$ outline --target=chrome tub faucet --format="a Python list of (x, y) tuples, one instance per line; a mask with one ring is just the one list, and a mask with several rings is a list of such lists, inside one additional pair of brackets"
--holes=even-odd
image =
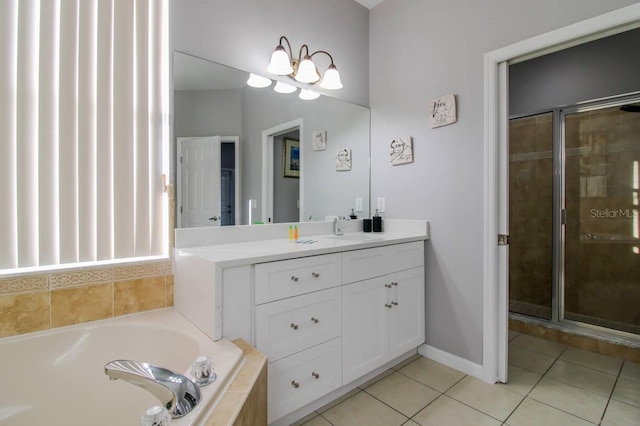
[(115, 360), (105, 364), (105, 374), (112, 380), (120, 379), (141, 387), (157, 397), (173, 418), (181, 417), (189, 413), (199, 402), (201, 398), (200, 389), (194, 382), (184, 375), (148, 363), (128, 360)]

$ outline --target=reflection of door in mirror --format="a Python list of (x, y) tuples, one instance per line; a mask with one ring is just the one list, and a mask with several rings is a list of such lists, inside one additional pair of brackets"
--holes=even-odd
[(239, 196), (239, 185), (236, 179), (239, 164), (238, 159), (239, 137), (196, 137), (178, 138), (178, 156), (177, 185), (179, 189), (177, 203), (177, 222), (180, 227), (224, 226), (236, 224), (240, 213), (238, 204)]

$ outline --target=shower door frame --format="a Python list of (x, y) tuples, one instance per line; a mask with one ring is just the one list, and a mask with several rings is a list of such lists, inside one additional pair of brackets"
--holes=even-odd
[[(553, 214), (554, 232), (554, 276), (553, 283), (554, 287), (552, 293), (555, 305), (552, 305), (552, 322), (571, 329), (587, 331), (591, 334), (605, 336), (615, 341), (631, 341), (635, 343), (640, 342), (640, 337), (629, 332), (565, 318), (565, 270), (566, 248), (566, 152), (566, 115), (600, 110), (608, 108), (617, 107), (630, 103), (640, 103), (640, 91), (629, 94), (609, 97), (582, 103), (577, 105), (558, 109), (554, 111), (554, 172), (554, 210)], [(559, 184), (557, 192), (555, 184), (556, 174), (559, 174)], [(556, 158), (556, 144), (560, 152)], [(556, 254), (556, 244), (560, 252)], [(559, 208), (555, 207), (557, 201)], [(558, 129), (556, 134), (556, 124)]]

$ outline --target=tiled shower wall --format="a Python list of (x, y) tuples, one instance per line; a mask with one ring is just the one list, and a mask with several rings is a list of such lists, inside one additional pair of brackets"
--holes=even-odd
[[(0, 279), (0, 338), (128, 314), (173, 306), (173, 275), (172, 260), (149, 262), (140, 262), (97, 267), (86, 267), (26, 275), (10, 278)], [(168, 187), (169, 205), (170, 246), (173, 247), (174, 202), (172, 186)]]

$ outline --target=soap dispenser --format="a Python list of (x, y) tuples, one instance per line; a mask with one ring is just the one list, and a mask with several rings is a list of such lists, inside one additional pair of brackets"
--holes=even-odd
[(350, 219), (354, 220), (358, 218), (357, 217), (355, 213), (353, 207), (351, 210), (350, 216), (349, 214), (350, 218)]
[(376, 212), (374, 216), (373, 217), (373, 232), (382, 232), (382, 219), (379, 215), (378, 213), (378, 209), (376, 209)]

